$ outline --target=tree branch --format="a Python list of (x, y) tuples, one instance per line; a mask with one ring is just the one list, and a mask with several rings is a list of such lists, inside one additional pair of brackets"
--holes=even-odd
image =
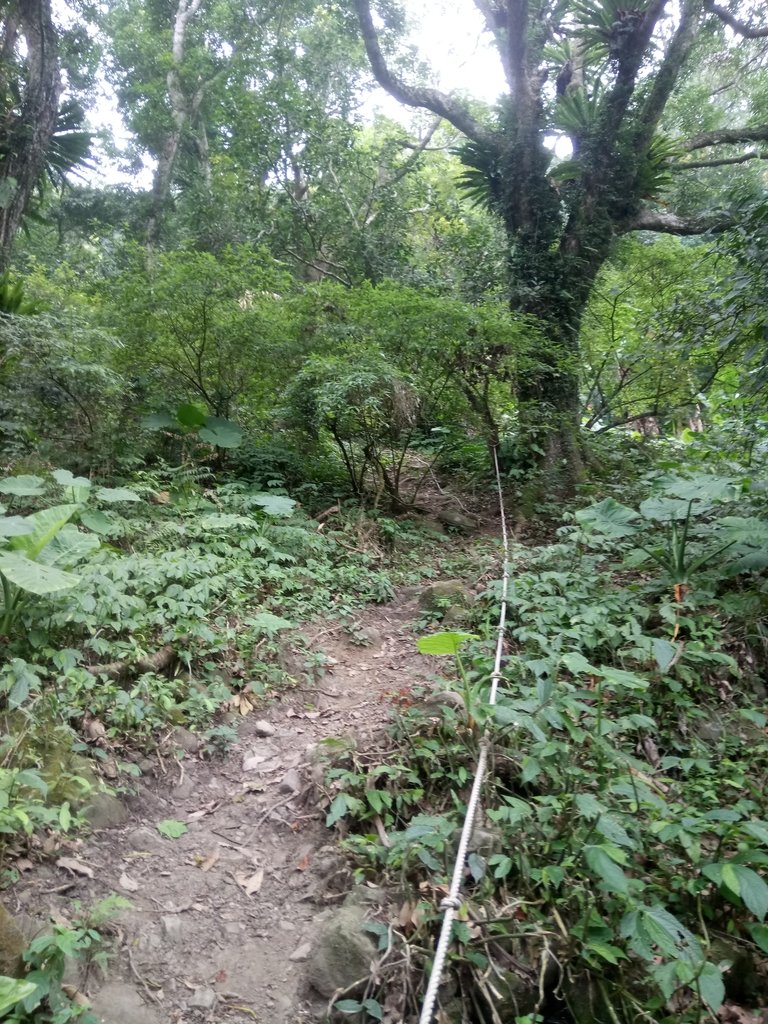
[(496, 134), (481, 124), (461, 102), (435, 89), (407, 84), (397, 77), (389, 68), (382, 52), (372, 17), (370, 0), (354, 0), (365, 46), (374, 76), (380, 85), (396, 99), (405, 105), (424, 108), (447, 120), (468, 137), (474, 141), (488, 145), (496, 145)]
[(681, 236), (687, 236), (726, 230), (737, 222), (735, 218), (727, 214), (706, 215), (699, 217), (684, 218), (674, 213), (666, 211), (641, 210), (634, 218), (626, 223), (622, 229), (624, 233), (632, 231), (644, 230)]
[(690, 151), (716, 145), (729, 145), (756, 142), (768, 142), (768, 125), (752, 127), (747, 126), (731, 129), (719, 129), (702, 133), (682, 142), (682, 149)]
[(684, 163), (678, 163), (671, 166), (671, 169), (675, 171), (717, 167), (728, 165), (742, 164), (755, 159), (763, 160), (768, 158), (768, 153), (759, 153), (751, 152), (735, 157), (715, 159), (706, 161), (700, 161)]
[(735, 32), (744, 38), (749, 39), (765, 38), (768, 37), (768, 27), (754, 27), (739, 19), (725, 9), (710, 0), (704, 4), (706, 9), (717, 16), (723, 23), (727, 25)]
[(696, 41), (700, 9), (697, 3), (689, 2), (683, 5), (679, 23), (669, 44), (660, 67), (654, 78), (650, 93), (643, 104), (639, 120), (641, 129), (637, 136), (638, 152), (644, 156), (649, 145), (682, 69), (686, 63)]

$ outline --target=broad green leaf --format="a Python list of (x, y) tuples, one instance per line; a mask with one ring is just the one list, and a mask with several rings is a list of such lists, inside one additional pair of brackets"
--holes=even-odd
[(21, 553), (31, 559), (35, 559), (45, 547), (68, 522), (79, 509), (78, 504), (67, 504), (47, 508), (26, 517), (26, 521), (32, 526), (32, 532), (26, 535), (13, 537), (9, 545), (13, 550)]
[(627, 959), (626, 954), (618, 947), (598, 941), (590, 940), (585, 947), (585, 953), (590, 954), (594, 954), (612, 964), (617, 965), (620, 959)]
[(168, 838), (174, 839), (178, 838), (187, 833), (188, 829), (187, 825), (180, 821), (173, 819), (166, 819), (156, 824), (157, 831)]
[(743, 830), (756, 839), (768, 846), (768, 824), (758, 821), (747, 821), (742, 826)]
[(8, 477), (0, 480), (0, 493), (16, 496), (39, 496), (45, 493), (45, 481), (39, 477), (31, 475), (18, 475), (20, 476)]
[(80, 582), (80, 577), (57, 568), (38, 563), (17, 552), (0, 553), (0, 574), (4, 575), (12, 584), (27, 592), (40, 596), (54, 593), (74, 587)]
[(704, 964), (698, 977), (698, 987), (701, 998), (715, 1014), (725, 1001), (725, 987), (722, 973), (717, 965), (710, 963)]
[[(687, 519), (689, 509), (689, 502), (673, 498), (656, 497), (647, 499), (639, 505), (640, 512), (645, 519), (663, 522), (668, 522)], [(695, 507), (691, 512), (696, 513)]]
[(584, 793), (580, 793), (575, 796), (575, 802), (578, 812), (582, 817), (591, 818), (596, 818), (605, 811), (604, 807), (592, 794)]
[(735, 864), (731, 866), (738, 879), (741, 899), (747, 908), (753, 914), (762, 922), (768, 913), (768, 886), (761, 876), (754, 870), (744, 865)]
[(364, 1000), (362, 1005), (370, 1017), (376, 1020), (383, 1020), (383, 1008), (377, 1000), (369, 998)]
[(185, 427), (190, 428), (197, 428), (205, 426), (207, 418), (206, 410), (194, 403), (184, 403), (179, 406), (176, 411), (176, 417), (179, 423)]
[(646, 690), (650, 684), (648, 680), (634, 673), (618, 669), (607, 667), (601, 667), (598, 671), (608, 686), (622, 688), (631, 692), (636, 691)]
[(0, 519), (0, 538), (28, 535), (34, 532), (34, 526), (27, 518), (20, 516), (7, 516)]
[(417, 643), (417, 648), (420, 654), (444, 656), (448, 655), (456, 656), (462, 645), (469, 640), (479, 639), (479, 635), (460, 632), (442, 632), (418, 638)]
[(243, 439), (242, 431), (238, 425), (228, 420), (215, 417), (207, 417), (204, 426), (198, 431), (198, 435), (203, 441), (221, 448), (232, 449), (239, 447)]
[(39, 554), (37, 562), (51, 566), (55, 565), (65, 568), (69, 568), (82, 561), (99, 548), (100, 544), (98, 537), (91, 533), (86, 533), (79, 530), (73, 524), (66, 524)]
[(290, 517), (294, 512), (296, 501), (284, 495), (279, 495), (267, 493), (257, 493), (249, 496), (254, 503), (260, 506), (267, 515), (278, 517)]
[(603, 846), (587, 846), (584, 850), (585, 859), (592, 872), (597, 876), (603, 888), (611, 892), (628, 893), (628, 879), (622, 870), (614, 861), (607, 848)]
[(334, 799), (329, 809), (325, 822), (327, 827), (331, 827), (346, 814), (348, 807), (347, 799), (345, 793), (338, 793)]
[(363, 1004), (354, 999), (345, 999), (333, 1004), (333, 1008), (338, 1011), (345, 1014), (355, 1014), (361, 1012), (363, 1009)]
[(17, 1003), (28, 998), (36, 991), (37, 987), (34, 983), (5, 976), (0, 976), (0, 1015)]
[(170, 429), (177, 428), (179, 424), (177, 418), (172, 414), (168, 412), (158, 412), (141, 417), (140, 423), (143, 428), (148, 429)]
[(293, 623), (285, 619), (268, 612), (261, 612), (255, 616), (251, 617), (246, 620), (247, 624), (254, 629), (271, 637), (282, 629), (293, 628)]
[(722, 865), (721, 876), (721, 883), (733, 892), (737, 896), (741, 895), (741, 886), (739, 876), (734, 865), (727, 862)]
[(693, 934), (676, 918), (659, 904), (642, 908), (639, 912), (650, 941), (658, 946), (663, 955), (680, 958), (694, 963), (702, 960), (703, 956), (700, 944)]
[(746, 926), (753, 940), (763, 953), (768, 954), (768, 925), (751, 923)]
[(75, 477), (69, 470), (63, 469), (52, 470), (52, 478), (64, 488), (72, 489), (71, 499), (76, 502), (81, 503), (87, 500), (91, 487), (91, 481), (84, 477)]
[(652, 642), (653, 654), (659, 669), (662, 673), (666, 672), (674, 658), (677, 652), (676, 646), (669, 641), (663, 638), (653, 637)]
[(99, 487), (96, 492), (96, 498), (100, 501), (108, 503), (127, 502), (137, 502), (141, 500), (140, 496), (133, 490), (129, 488), (113, 488)]
[(637, 532), (637, 526), (633, 525), (639, 517), (637, 512), (632, 509), (617, 502), (612, 498), (607, 498), (602, 501), (580, 510), (575, 513), (576, 520), (584, 527), (607, 537), (616, 538), (628, 536)]
[(613, 817), (606, 814), (601, 814), (595, 825), (596, 830), (613, 844), (631, 849), (635, 848), (637, 844), (628, 834), (622, 825)]
[(595, 674), (597, 670), (580, 652), (570, 652), (565, 654), (561, 658), (562, 663), (572, 674)]
[(101, 511), (96, 509), (87, 509), (82, 511), (79, 517), (81, 523), (86, 527), (95, 533), (104, 536), (109, 535), (115, 528), (115, 523), (108, 515)]
[(740, 489), (731, 479), (704, 473), (695, 473), (686, 477), (668, 477), (660, 481), (664, 493), (689, 501), (732, 500), (738, 496)]

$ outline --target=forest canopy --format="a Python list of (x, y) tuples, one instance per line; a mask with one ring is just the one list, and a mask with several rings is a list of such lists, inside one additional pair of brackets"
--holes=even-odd
[[(165, 764), (168, 735), (192, 730), (195, 754), (212, 762), (237, 744), (236, 722), (278, 695), (316, 685), (334, 660), (313, 642), (335, 628), (359, 647), (374, 643), (357, 621), (365, 604), (414, 601), (408, 642), (425, 657), (444, 657), (444, 679), (379, 695), (393, 713), (386, 742), (364, 750), (332, 737), (317, 797), (328, 827), (342, 829), (355, 878), (387, 885), (405, 901), (392, 921), (374, 920), (383, 958), (364, 986), (338, 996), (330, 1020), (414, 1022), (423, 996), (450, 857), (481, 737), (495, 744), (483, 845), (469, 852), (467, 913), (459, 922), (443, 1019), (483, 1024), (755, 1023), (768, 998), (766, 731), (768, 720), (768, 14), (753, 0), (460, 0), (444, 20), (460, 34), (479, 23), (482, 59), (498, 66), (500, 95), (437, 88), (448, 59), (405, 0), (245, 0), (6, 0), (0, 7), (0, 886), (7, 888), (85, 825), (91, 791), (137, 785), (149, 753)], [(0, 973), (0, 1008), (16, 1024), (65, 1024), (81, 1014), (62, 986), (65, 956), (39, 941), (13, 979)], [(485, 708), (499, 604), (507, 613), (500, 706)], [(508, 509), (512, 555), (499, 550), (498, 498)]]

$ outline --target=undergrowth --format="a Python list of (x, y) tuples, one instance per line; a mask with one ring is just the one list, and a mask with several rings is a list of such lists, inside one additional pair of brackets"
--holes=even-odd
[[(765, 489), (751, 466), (719, 463), (717, 475), (697, 468), (682, 473), (672, 457), (645, 476), (638, 502), (627, 505), (609, 497), (567, 516), (554, 544), (538, 548), (514, 547), (503, 683), (497, 708), (485, 707), (491, 665), (489, 643), (461, 633), (432, 639), (431, 650), (463, 641), (458, 677), (448, 676), (443, 697), (415, 692), (397, 717), (383, 751), (362, 751), (334, 741), (328, 748), (328, 824), (341, 824), (360, 880), (386, 879), (400, 903), (378, 926), (384, 955), (366, 988), (338, 1004), (345, 1019), (416, 1020), (450, 873), (481, 737), (487, 728), (492, 740), (492, 766), (465, 873), (465, 901), (456, 918), (449, 969), (439, 1000), (444, 1019), (497, 1024), (501, 1021), (652, 1022), (667, 1024), (736, 1020), (768, 998), (768, 886), (764, 880), (768, 823), (766, 710), (768, 529)], [(484, 608), (498, 608), (498, 584), (483, 599)]]

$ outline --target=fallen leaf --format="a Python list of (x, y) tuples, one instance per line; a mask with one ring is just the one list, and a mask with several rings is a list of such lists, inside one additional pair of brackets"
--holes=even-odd
[(296, 870), (301, 871), (305, 871), (309, 866), (311, 858), (311, 851), (308, 851), (299, 861), (296, 866)]
[(260, 891), (263, 883), (264, 876), (264, 872), (263, 868), (259, 868), (253, 875), (249, 876), (239, 873), (235, 876), (237, 881), (245, 891), (246, 895), (250, 896)]
[(217, 984), (224, 983), (227, 979), (227, 973), (225, 969), (220, 969), (215, 975), (213, 981)]
[(125, 872), (120, 875), (119, 883), (120, 887), (130, 892), (136, 892), (140, 889), (140, 885)]
[(210, 871), (220, 858), (220, 849), (218, 848), (207, 857), (204, 859), (200, 865), (201, 870), (204, 872)]
[(82, 875), (92, 879), (94, 878), (94, 871), (88, 866), (75, 858), (65, 857), (59, 857), (56, 862), (57, 866), (64, 868), (73, 873)]
[(174, 819), (166, 819), (156, 824), (157, 831), (167, 838), (174, 839), (179, 838), (188, 831), (186, 824)]

